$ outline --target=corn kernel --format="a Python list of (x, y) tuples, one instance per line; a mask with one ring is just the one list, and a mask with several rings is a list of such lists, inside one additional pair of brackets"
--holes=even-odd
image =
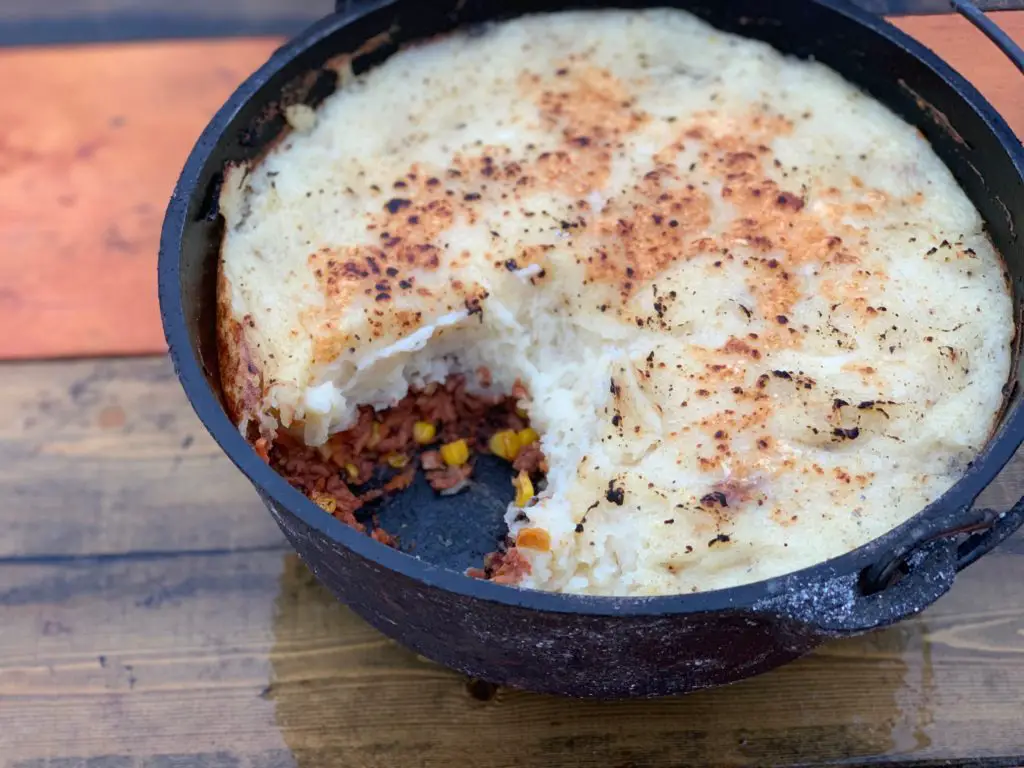
[(449, 466), (462, 466), (468, 461), (469, 455), (469, 450), (468, 445), (465, 439), (461, 439), (445, 444), (440, 447), (440, 453), (443, 461)]
[(488, 447), (493, 454), (503, 459), (510, 461), (514, 460), (520, 449), (520, 444), (516, 433), (511, 430), (504, 430), (493, 434), (489, 440)]
[(419, 421), (413, 425), (413, 436), (416, 443), (422, 445), (430, 444), (435, 438), (436, 434), (436, 429), (435, 425), (429, 422)]
[(519, 531), (516, 538), (516, 546), (520, 548), (525, 548), (534, 549), (545, 552), (550, 550), (551, 539), (549, 534), (545, 529), (539, 528), (526, 528)]
[(520, 447), (525, 447), (531, 445), (540, 439), (538, 432), (531, 427), (526, 427), (518, 432), (517, 435)]
[(528, 473), (525, 471), (520, 471), (517, 477), (513, 480), (513, 484), (516, 490), (515, 504), (519, 507), (525, 507), (535, 494), (533, 485)]
[(380, 423), (375, 421), (372, 425), (370, 438), (367, 443), (367, 448), (374, 449), (381, 440), (381, 434)]
[(521, 418), (525, 419), (528, 417), (528, 413), (525, 408), (518, 405), (515, 409), (516, 414)]
[(311, 498), (317, 505), (327, 513), (332, 514), (335, 512), (337, 505), (337, 500), (330, 496), (320, 494), (316, 494)]
[(406, 466), (408, 462), (408, 458), (406, 455), (398, 453), (393, 453), (386, 456), (386, 461), (391, 468), (400, 469)]
[(349, 482), (354, 482), (358, 481), (360, 474), (359, 468), (353, 463), (349, 463), (345, 465), (345, 469)]

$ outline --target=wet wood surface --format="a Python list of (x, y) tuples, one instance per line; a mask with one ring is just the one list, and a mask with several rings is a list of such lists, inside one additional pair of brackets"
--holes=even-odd
[[(250, 72), (257, 68), (282, 41), (276, 38), (168, 41), (144, 43), (0, 49), (0, 82), (19, 85), (5, 90), (0, 105), (0, 326), (19, 332), (0, 334), (0, 359), (157, 353), (165, 348), (156, 305), (156, 259), (160, 222), (169, 196), (189, 149), (215, 110)], [(963, 18), (948, 16), (900, 17), (893, 22), (945, 57), (989, 98), (1019, 133), (1024, 133), (1024, 80), (1003, 55)], [(1013, 37), (1024, 42), (1024, 10), (992, 14)]]
[[(952, 591), (921, 617), (863, 637), (835, 642), (789, 667), (725, 688), (657, 702), (583, 703), (491, 687), (440, 668), (387, 640), (331, 598), (292, 554), (247, 483), (215, 446), (191, 412), (164, 358), (0, 364), (0, 504), (5, 525), (0, 538), (0, 766), (39, 768), (370, 766), (590, 767), (874, 763), (1024, 765), (1024, 537), (1019, 535), (961, 575)], [(983, 502), (1001, 508), (1024, 494), (1024, 458), (1018, 458), (987, 492)]]

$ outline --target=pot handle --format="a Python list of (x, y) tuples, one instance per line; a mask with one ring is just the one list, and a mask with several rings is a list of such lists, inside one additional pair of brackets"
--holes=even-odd
[(987, 508), (971, 512), (965, 521), (963, 509), (943, 519), (947, 522), (952, 518), (960, 518), (959, 524), (943, 529), (935, 525), (911, 531), (904, 544), (883, 561), (857, 574), (838, 576), (807, 589), (795, 589), (768, 601), (764, 608), (813, 627), (826, 635), (841, 636), (857, 634), (896, 622), (924, 610), (950, 589), (958, 572), (973, 563), (1011, 535), (1024, 523), (1024, 497), (1008, 510), (1001, 513)]
[(1024, 74), (1024, 51), (1011, 37), (969, 0), (949, 0), (951, 6), (975, 26), (993, 42), (1014, 64)]

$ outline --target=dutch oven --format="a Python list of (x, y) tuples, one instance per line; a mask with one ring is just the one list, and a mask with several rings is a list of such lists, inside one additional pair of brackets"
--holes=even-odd
[[(535, 12), (587, 7), (641, 7), (643, 2), (503, 0), (375, 0), (352, 10), (346, 4), (282, 47), (234, 93), (205, 129), (188, 159), (167, 210), (160, 247), (159, 286), (162, 317), (174, 367), (199, 418), (234, 463), (250, 479), (290, 543), (329, 590), (379, 630), (436, 662), (494, 683), (557, 694), (610, 698), (675, 694), (736, 681), (792, 661), (825, 640), (887, 626), (922, 610), (948, 591), (958, 573), (1016, 530), (1024, 520), (1024, 499), (1007, 512), (973, 508), (975, 499), (1011, 458), (1024, 437), (1024, 398), (1018, 385), (1020, 321), (1024, 303), (1024, 149), (992, 105), (936, 55), (883, 20), (841, 0), (682, 0), (658, 4), (682, 7), (725, 31), (763, 40), (785, 53), (825, 63), (921, 130), (979, 210), (1011, 276), (1018, 333), (1004, 408), (990, 441), (957, 484), (905, 524), (848, 554), (782, 577), (728, 589), (676, 596), (615, 598), (546, 593), (475, 580), (462, 574), (498, 541), (508, 482), (501, 468), (484, 466), (479, 490), (443, 500), (412, 488), (381, 511), (382, 520), (405, 519), (418, 528), (421, 545), (413, 554), (388, 548), (335, 520), (293, 488), (259, 458), (226, 414), (220, 395), (214, 332), (215, 276), (223, 225), (218, 209), (219, 188), (226, 164), (255, 160), (287, 129), (283, 110), (294, 103), (319, 104), (339, 83), (331, 60), (348, 53), (357, 74), (375, 66), (400, 47), (459, 27)], [(1020, 50), (972, 6), (956, 4), (1021, 66)]]

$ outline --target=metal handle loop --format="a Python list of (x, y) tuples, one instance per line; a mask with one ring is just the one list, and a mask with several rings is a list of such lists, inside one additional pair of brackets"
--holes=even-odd
[(992, 41), (1014, 64), (1024, 75), (1024, 51), (1010, 36), (969, 0), (949, 0), (951, 6), (968, 20)]

